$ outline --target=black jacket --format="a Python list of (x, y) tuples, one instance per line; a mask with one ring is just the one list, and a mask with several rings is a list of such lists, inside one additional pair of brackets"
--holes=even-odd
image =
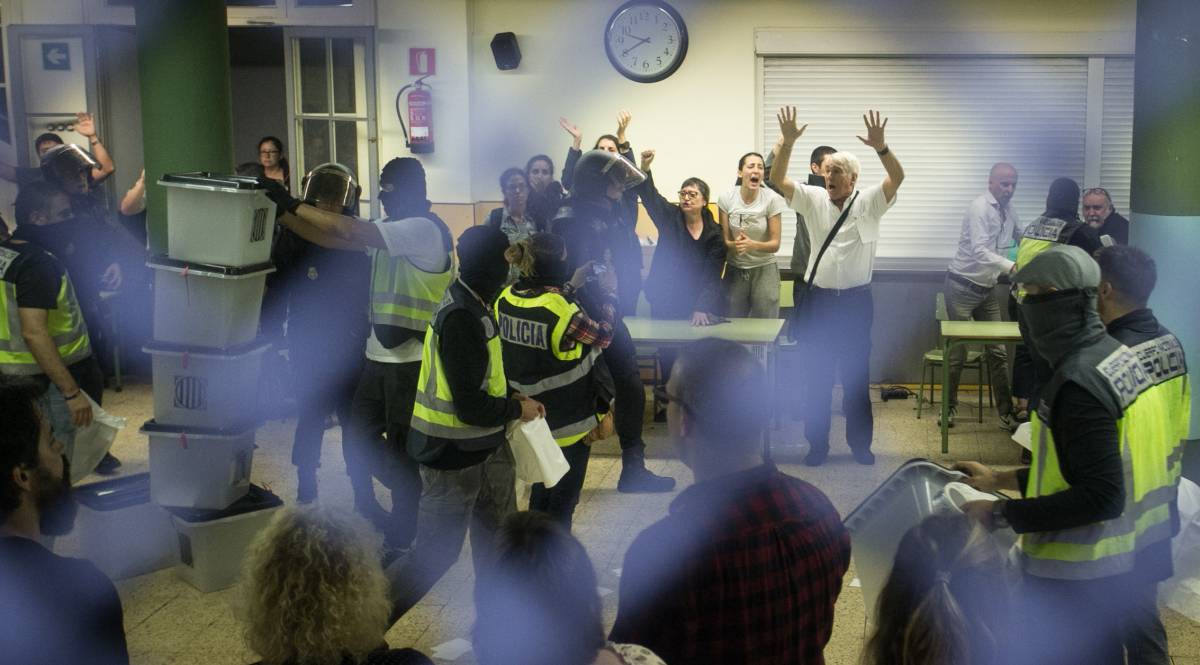
[(689, 232), (681, 209), (661, 195), (654, 185), (651, 173), (647, 172), (647, 179), (635, 189), (659, 233), (659, 238), (645, 286), (646, 295), (655, 318), (689, 318), (693, 311), (716, 313), (720, 311), (721, 289), (720, 276), (726, 253), (720, 228), (707, 209), (702, 211), (703, 227), (699, 238), (694, 239)]

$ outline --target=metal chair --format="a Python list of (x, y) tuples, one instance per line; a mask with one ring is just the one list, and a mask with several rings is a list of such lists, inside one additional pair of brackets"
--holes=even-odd
[[(937, 383), (935, 371), (946, 361), (942, 347), (939, 346), (924, 353), (922, 366), (921, 381), (917, 396), (917, 418), (921, 419), (927, 371), (929, 375), (929, 404), (933, 404), (934, 387)], [(979, 381), (979, 406), (977, 410), (977, 421), (982, 422), (984, 389), (987, 390), (989, 405), (994, 405), (994, 399), (990, 385), (990, 369), (984, 360), (982, 352), (969, 350), (964, 361), (963, 370), (971, 369), (976, 371)], [(949, 319), (944, 293), (938, 292), (935, 299), (935, 317), (939, 324), (938, 340), (941, 341), (940, 330), (940, 322)]]

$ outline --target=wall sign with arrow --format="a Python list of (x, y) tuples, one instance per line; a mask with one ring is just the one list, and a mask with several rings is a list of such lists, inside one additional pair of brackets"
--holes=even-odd
[(69, 44), (65, 42), (42, 42), (42, 64), (44, 70), (69, 70), (71, 69)]

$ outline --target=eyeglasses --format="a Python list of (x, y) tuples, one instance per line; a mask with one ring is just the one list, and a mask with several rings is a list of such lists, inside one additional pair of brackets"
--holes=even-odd
[(1091, 195), (1096, 194), (1102, 195), (1108, 198), (1112, 198), (1106, 189), (1097, 187), (1088, 189), (1083, 192), (1083, 196)]
[(701, 196), (700, 192), (689, 190), (680, 190), (678, 193), (680, 200), (690, 200), (696, 198), (700, 198)]

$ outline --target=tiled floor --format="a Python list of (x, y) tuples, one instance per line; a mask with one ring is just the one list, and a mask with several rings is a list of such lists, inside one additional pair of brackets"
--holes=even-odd
[[(992, 417), (977, 425), (969, 408), (964, 410), (951, 437), (951, 456), (941, 456), (935, 416), (916, 420), (913, 400), (875, 403), (877, 465), (865, 468), (852, 462), (846, 449), (836, 447), (827, 464), (814, 470), (796, 463), (804, 453), (799, 424), (786, 420), (775, 433), (776, 459), (784, 470), (819, 486), (845, 516), (898, 465), (916, 456), (946, 463), (959, 459), (975, 459), (995, 465), (1016, 464), (1018, 450), (996, 426)], [(237, 588), (208, 594), (200, 593), (167, 570), (117, 582), (124, 606), (128, 641), (134, 663), (219, 665), (254, 662), (254, 656), (244, 645), (238, 615)], [(575, 532), (594, 560), (609, 625), (615, 616), (619, 573), (627, 547), (640, 530), (663, 515), (673, 495), (624, 495), (615, 491), (620, 465), (615, 440), (598, 445), (589, 467), (584, 494), (576, 515)], [(471, 589), (474, 581), (466, 548), (458, 562), (424, 600), (390, 630), (386, 637), (391, 646), (414, 646), (430, 655), (438, 644), (468, 636), (473, 616)], [(258, 432), (253, 481), (268, 486), (290, 502), (295, 498), (295, 475), (289, 460), (294, 421), (271, 421)], [(149, 385), (130, 385), (122, 393), (107, 392), (104, 406), (112, 413), (130, 421), (113, 450), (124, 462), (123, 474), (147, 470), (147, 443), (136, 430), (152, 411)], [(855, 576), (852, 568), (838, 603), (835, 628), (825, 656), (831, 665), (856, 665), (863, 640), (864, 613), (861, 589), (850, 585)], [(327, 431), (320, 475), (320, 501), (350, 508), (351, 500), (340, 449), (340, 430)], [(1200, 665), (1200, 625), (1167, 609), (1164, 614), (1176, 665)], [(691, 483), (691, 474), (671, 453), (662, 424), (647, 429), (652, 469), (675, 476), (683, 487)], [(70, 537), (60, 540), (59, 552), (77, 554), (78, 546)], [(835, 417), (833, 441), (841, 441), (843, 420)], [(475, 662), (470, 652), (453, 662), (467, 664)]]

